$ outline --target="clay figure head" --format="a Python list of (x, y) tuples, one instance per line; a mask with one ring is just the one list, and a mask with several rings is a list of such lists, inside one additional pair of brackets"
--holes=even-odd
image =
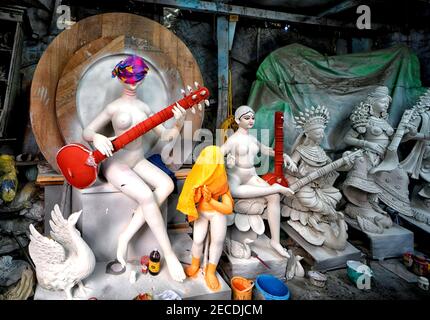
[(430, 110), (430, 89), (426, 89), (428, 90), (424, 94), (420, 96), (417, 103), (414, 107), (415, 110), (419, 112), (418, 113), (426, 112), (426, 111)]
[(311, 140), (317, 145), (321, 144), (322, 141), (324, 137), (324, 127), (320, 126), (310, 130), (309, 129), (306, 133), (305, 131), (305, 136), (310, 140)]
[(324, 106), (317, 105), (319, 106), (313, 106), (304, 110), (304, 112), (299, 112), (299, 116), (295, 116), (294, 119), (297, 129), (303, 129), (304, 134), (308, 141), (311, 141), (318, 145), (321, 143), (324, 137), (324, 131), (330, 118), (330, 114), (327, 108)]
[(244, 105), (238, 108), (235, 112), (235, 120), (236, 122), (239, 126), (240, 127), (244, 129), (249, 129), (253, 127), (255, 122), (255, 113), (253, 109), (248, 106)]
[(367, 102), (372, 108), (371, 113), (375, 116), (380, 118), (384, 118), (387, 117), (388, 113), (388, 109), (390, 104), (392, 100), (390, 96), (389, 95), (389, 89), (385, 86), (377, 86), (373, 91), (368, 94), (367, 98)]
[(112, 76), (113, 78), (117, 77), (123, 84), (126, 88), (131, 90), (135, 90), (145, 77), (149, 69), (148, 65), (146, 63), (142, 57), (135, 55), (131, 55), (126, 58), (118, 63), (112, 71)]

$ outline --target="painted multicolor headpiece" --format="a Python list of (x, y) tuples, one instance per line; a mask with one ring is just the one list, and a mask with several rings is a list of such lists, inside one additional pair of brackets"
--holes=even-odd
[(125, 83), (130, 84), (134, 84), (144, 79), (149, 69), (148, 65), (147, 65), (142, 57), (136, 55), (132, 55), (123, 60), (118, 63), (112, 71), (112, 78), (118, 77), (118, 79)]

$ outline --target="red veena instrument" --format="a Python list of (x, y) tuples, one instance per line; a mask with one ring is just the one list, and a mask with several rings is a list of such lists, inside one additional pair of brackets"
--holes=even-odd
[(283, 125), (284, 119), (283, 112), (275, 112), (275, 119), (274, 123), (275, 129), (275, 140), (274, 153), (275, 151), (274, 160), (274, 173), (268, 173), (262, 176), (263, 179), (271, 185), (277, 183), (285, 187), (288, 187), (288, 182), (285, 178), (283, 172)]
[[(98, 164), (107, 158), (99, 150), (92, 151), (82, 144), (72, 143), (61, 148), (58, 152), (56, 158), (57, 163), (60, 170), (68, 183), (76, 188), (83, 189), (90, 186), (96, 181), (98, 169)], [(173, 117), (172, 108), (178, 103), (183, 109), (188, 109), (201, 102), (208, 99), (209, 95), (209, 91), (206, 87), (202, 87), (188, 94), (182, 99), (172, 104), (131, 128), (116, 138), (112, 142), (114, 148), (113, 152), (116, 152), (128, 144), (162, 123)]]

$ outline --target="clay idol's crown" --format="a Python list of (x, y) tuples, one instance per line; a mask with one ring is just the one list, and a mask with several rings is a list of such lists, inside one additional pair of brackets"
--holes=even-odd
[(417, 102), (415, 106), (416, 109), (424, 109), (430, 107), (430, 89), (426, 89), (428, 90), (422, 95), (420, 97)]
[(389, 91), (388, 87), (384, 86), (377, 86), (373, 91), (368, 94), (368, 96), (389, 96)]
[(309, 109), (305, 109), (305, 112), (299, 112), (299, 116), (294, 117), (296, 128), (302, 129), (307, 132), (308, 131), (314, 129), (318, 127), (323, 127), (325, 128), (330, 118), (329, 112), (325, 106), (318, 105), (317, 107), (313, 106)]

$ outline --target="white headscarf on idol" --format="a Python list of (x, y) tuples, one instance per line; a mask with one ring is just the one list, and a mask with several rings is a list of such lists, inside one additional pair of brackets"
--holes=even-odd
[(294, 117), (296, 126), (296, 128), (304, 130), (300, 134), (296, 139), (292, 147), (291, 152), (294, 152), (297, 147), (304, 142), (305, 138), (305, 133), (309, 132), (318, 128), (323, 128), (325, 129), (330, 118), (329, 110), (324, 106), (318, 106), (316, 107), (312, 107), (309, 109), (305, 109), (305, 112), (299, 112), (299, 116)]
[(240, 118), (245, 115), (249, 113), (255, 114), (255, 111), (250, 107), (246, 105), (241, 105), (243, 106), (238, 107), (235, 112), (235, 120), (238, 124), (240, 122)]

